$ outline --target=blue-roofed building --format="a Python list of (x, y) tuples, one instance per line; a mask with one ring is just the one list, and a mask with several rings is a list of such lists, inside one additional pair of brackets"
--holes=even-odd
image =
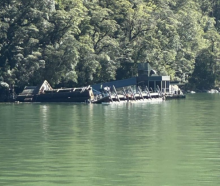
[(154, 91), (159, 87), (159, 88), (162, 92), (167, 93), (169, 92), (170, 82), (170, 76), (162, 76), (158, 75), (156, 71), (153, 69), (152, 68), (149, 63), (140, 63), (138, 66), (138, 70), (137, 85), (142, 86), (146, 86)]
[(99, 88), (107, 87), (111, 87), (115, 86), (116, 89), (119, 88), (131, 86), (139, 86), (143, 87), (146, 86), (151, 90), (156, 91), (158, 87), (162, 92), (167, 93), (169, 92), (170, 82), (170, 76), (162, 76), (158, 75), (154, 69), (153, 70), (149, 63), (140, 63), (138, 66), (138, 75), (137, 77), (133, 77), (126, 79), (107, 82), (92, 85), (93, 91), (98, 91), (101, 89)]
[(134, 86), (137, 85), (137, 79), (136, 77), (132, 77), (132, 78), (121, 80), (112, 81), (103, 83), (99, 83), (99, 84), (92, 85), (93, 90), (93, 92), (95, 88), (95, 91), (99, 91), (101, 89), (99, 88), (106, 87), (111, 87), (115, 86), (116, 90), (118, 88), (126, 87), (134, 85)]

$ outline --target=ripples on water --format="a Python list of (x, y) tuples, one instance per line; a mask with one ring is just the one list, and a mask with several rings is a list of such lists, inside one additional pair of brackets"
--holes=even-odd
[(0, 185), (31, 185), (35, 186), (43, 185), (47, 186), (64, 185), (90, 186), (101, 185), (141, 186), (145, 185), (158, 186), (193, 186), (220, 185), (220, 127), (219, 123), (220, 115), (220, 95), (203, 94), (187, 95), (186, 100), (176, 100), (154, 103), (145, 103), (114, 105), (92, 105), (60, 104), (0, 104)]

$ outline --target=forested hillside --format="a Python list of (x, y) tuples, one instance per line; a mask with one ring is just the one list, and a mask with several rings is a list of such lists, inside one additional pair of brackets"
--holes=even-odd
[(25, 85), (36, 85), (46, 79), (53, 86), (59, 85), (66, 86), (80, 86), (117, 79), (121, 79), (137, 75), (136, 67), (138, 63), (149, 62), (160, 75), (170, 75), (172, 79), (190, 83), (193, 88), (206, 89), (219, 86), (220, 78), (220, 37), (219, 33), (220, 25), (220, 0), (83, 0), (0, 0), (0, 80), (21, 87)]

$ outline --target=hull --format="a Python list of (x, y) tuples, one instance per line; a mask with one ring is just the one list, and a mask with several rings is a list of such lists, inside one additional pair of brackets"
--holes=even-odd
[(90, 86), (85, 87), (73, 88), (65, 88), (53, 89), (47, 81), (45, 80), (41, 85), (35, 86), (26, 86), (23, 91), (17, 97), (16, 101), (19, 102), (91, 102), (94, 98), (93, 92)]
[(86, 90), (82, 92), (59, 92), (45, 93), (33, 95), (18, 95), (16, 101), (21, 102), (88, 102), (93, 99), (93, 95), (92, 97), (90, 90)]
[(23, 102), (87, 102), (92, 98), (88, 95), (90, 94), (82, 94), (82, 95), (74, 93), (56, 93), (48, 95), (40, 94), (42, 95), (26, 96), (18, 96), (16, 100), (16, 101)]
[(35, 95), (33, 100), (35, 101), (33, 102), (86, 102), (91, 99), (89, 92), (85, 91), (87, 92), (81, 92), (83, 93), (77, 92), (61, 93), (55, 93), (45, 94)]

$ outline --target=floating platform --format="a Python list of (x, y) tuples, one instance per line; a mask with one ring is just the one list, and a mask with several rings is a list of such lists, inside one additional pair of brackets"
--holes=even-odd
[(17, 96), (16, 102), (89, 102), (89, 101), (94, 99), (94, 97), (92, 89), (90, 86), (85, 87), (73, 88), (65, 88), (53, 89), (46, 80), (45, 80), (42, 85), (38, 86), (29, 86), (25, 87), (23, 91)]
[(167, 100), (176, 99), (182, 99), (186, 98), (186, 95), (184, 94), (170, 94), (169, 96), (169, 94), (165, 96)]
[(31, 86), (25, 87), (23, 91), (17, 97), (16, 102), (71, 102), (86, 103), (101, 104), (124, 103), (152, 102), (153, 101), (162, 101), (166, 99), (178, 99), (185, 98), (185, 95), (179, 94), (166, 94), (162, 93), (158, 86), (157, 92), (150, 92), (148, 88), (149, 87), (145, 87), (143, 92), (139, 86), (135, 90), (130, 87), (123, 88), (117, 92), (115, 86), (109, 87), (105, 87), (99, 92), (98, 90), (95, 96), (93, 89), (89, 86), (85, 87), (73, 88), (65, 88), (53, 89), (46, 80), (39, 86)]
[(122, 101), (118, 102), (120, 101), (106, 102), (101, 102), (102, 105), (107, 105), (122, 104), (126, 104), (133, 103), (131, 104), (142, 103), (152, 103), (166, 101), (162, 98), (154, 98), (152, 99), (137, 100)]
[(104, 104), (121, 103), (129, 103), (127, 102), (133, 103), (144, 102), (161, 101), (165, 100), (165, 97), (157, 93), (145, 93), (141, 92), (138, 94), (123, 94), (125, 95), (120, 94), (116, 94), (112, 95), (112, 94), (105, 95), (101, 97), (96, 100), (95, 100), (91, 103), (98, 104)]

